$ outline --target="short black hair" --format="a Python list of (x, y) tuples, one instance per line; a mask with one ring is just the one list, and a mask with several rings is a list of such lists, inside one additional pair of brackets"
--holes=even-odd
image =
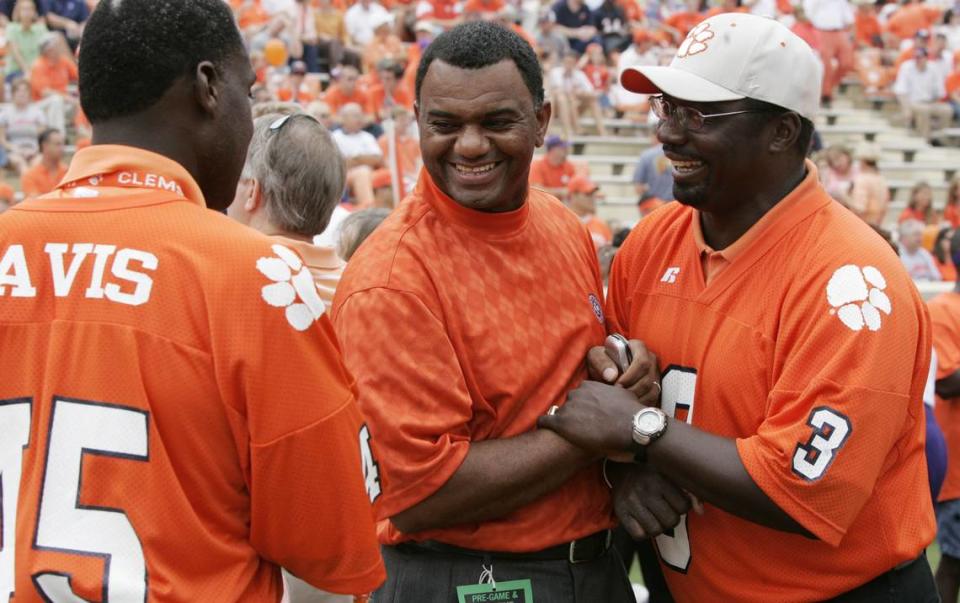
[(426, 49), (420, 61), (416, 76), (415, 85), (416, 98), (419, 103), (422, 83), (432, 62), (436, 59), (460, 69), (479, 69), (493, 65), (505, 60), (512, 60), (517, 67), (533, 99), (535, 109), (539, 110), (544, 102), (544, 95), (542, 69), (536, 54), (528, 43), (515, 32), (497, 23), (485, 21), (474, 21), (461, 24), (437, 37)]
[(38, 137), (38, 147), (41, 151), (52, 135), (57, 134), (62, 134), (60, 130), (55, 128), (49, 128), (42, 130)]
[(138, 113), (151, 107), (165, 94), (177, 79), (193, 72), (201, 61), (211, 61), (218, 66), (233, 53), (244, 51), (243, 43), (228, 4), (222, 0), (102, 0), (87, 22), (82, 39), (79, 60), (79, 86), (81, 105), (90, 122), (94, 123)]

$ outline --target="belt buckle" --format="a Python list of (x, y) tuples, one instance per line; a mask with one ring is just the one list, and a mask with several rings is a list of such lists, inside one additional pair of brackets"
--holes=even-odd
[(569, 547), (568, 560), (570, 564), (576, 564), (581, 563), (584, 561), (579, 561), (575, 559), (576, 540), (571, 541)]
[[(593, 559), (585, 559), (577, 560), (575, 556), (576, 545), (577, 541), (575, 540), (570, 542), (568, 557), (568, 562), (571, 564), (577, 564), (591, 561), (599, 557), (599, 555)], [(613, 534), (613, 530), (606, 530), (604, 552), (608, 550), (612, 544)]]

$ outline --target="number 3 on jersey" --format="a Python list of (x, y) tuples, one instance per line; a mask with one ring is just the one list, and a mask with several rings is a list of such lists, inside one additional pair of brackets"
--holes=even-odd
[[(695, 369), (670, 365), (662, 376), (661, 408), (667, 415), (691, 424), (693, 420), (695, 391), (696, 391), (697, 373)], [(691, 560), (691, 550), (687, 524), (687, 517), (685, 514), (678, 525), (672, 530), (672, 534), (664, 534), (656, 537), (656, 545), (662, 561), (672, 569), (684, 573), (688, 570)]]
[[(56, 398), (53, 406), (43, 484), (33, 545), (35, 549), (105, 558), (102, 601), (144, 603), (147, 595), (147, 577), (145, 560), (140, 541), (125, 513), (118, 509), (85, 506), (80, 503), (80, 479), (83, 457), (88, 454), (138, 461), (148, 461), (148, 413), (142, 410), (95, 402)], [(30, 399), (0, 400), (0, 538), (0, 601), (7, 601), (15, 589), (16, 518), (23, 453), (29, 442), (32, 404)], [(51, 571), (32, 575), (33, 583), (45, 600), (54, 603), (76, 603), (82, 601), (71, 589), (69, 574)]]

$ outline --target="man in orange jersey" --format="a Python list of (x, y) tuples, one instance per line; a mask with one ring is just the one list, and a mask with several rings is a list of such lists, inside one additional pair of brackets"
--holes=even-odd
[(40, 153), (38, 161), (24, 173), (21, 179), (21, 188), (25, 198), (33, 198), (54, 190), (67, 171), (67, 166), (63, 163), (64, 147), (64, 137), (61, 131), (51, 128), (43, 131), (38, 138)]
[(635, 600), (619, 558), (610, 546), (611, 506), (597, 455), (586, 454), (549, 430), (535, 430), (536, 420), (586, 377), (583, 354), (604, 340), (600, 274), (592, 241), (578, 219), (554, 198), (527, 185), (533, 149), (543, 143), (551, 111), (544, 99), (540, 64), (530, 46), (514, 33), (488, 21), (465, 23), (438, 37), (424, 53), (416, 80), (417, 110), (425, 168), (414, 192), (384, 221), (350, 260), (335, 297), (333, 317), (348, 368), (357, 376), (360, 405), (368, 419), (379, 495), (374, 506), (389, 579), (374, 599), (388, 601), (485, 601), (492, 592), (506, 600), (625, 603)]
[(255, 77), (229, 9), (222, 0), (127, 0), (101, 2), (87, 23), (80, 59), (80, 97), (93, 128), (93, 145), (78, 152), (56, 191), (0, 215), (0, 362), (6, 368), (0, 384), (0, 510), (3, 515), (0, 556), (0, 600), (27, 603), (46, 601), (281, 601), (281, 566), (316, 586), (340, 593), (371, 592), (385, 579), (369, 508), (374, 486), (365, 487), (361, 469), (370, 442), (328, 319), (304, 262), (294, 251), (219, 214), (233, 198), (252, 128), (248, 96)]
[[(942, 294), (927, 302), (933, 330), (933, 342), (937, 361), (935, 390), (937, 395), (935, 413), (946, 439), (948, 455), (946, 476), (938, 498), (937, 511), (938, 530), (937, 539), (941, 552), (941, 561), (936, 573), (936, 581), (942, 601), (956, 601), (960, 590), (960, 284), (953, 291)], [(951, 241), (951, 261), (960, 261), (960, 235), (954, 234)]]
[[(654, 537), (670, 590), (677, 601), (810, 601), (840, 598), (845, 601), (937, 601), (934, 581), (923, 553), (935, 531), (924, 453), (925, 418), (922, 399), (931, 351), (930, 324), (918, 294), (893, 251), (865, 223), (831, 199), (820, 185), (815, 165), (805, 160), (818, 107), (819, 62), (808, 45), (776, 21), (732, 13), (709, 18), (690, 34), (669, 66), (628, 69), (621, 76), (627, 89), (649, 94), (660, 121), (657, 134), (674, 166), (676, 202), (641, 220), (619, 252), (612, 268), (607, 311), (609, 329), (644, 343), (659, 359), (663, 379), (634, 389), (662, 391), (659, 407), (644, 408), (629, 389), (587, 381), (555, 415), (542, 418), (540, 424), (595, 452), (639, 455), (637, 465), (626, 465), (614, 494), (620, 520), (635, 536)], [(651, 475), (664, 475), (705, 503), (704, 513), (686, 516), (647, 482)], [(591, 371), (596, 379), (616, 369), (600, 348), (591, 352)], [(620, 385), (631, 385), (648, 358), (621, 374)]]

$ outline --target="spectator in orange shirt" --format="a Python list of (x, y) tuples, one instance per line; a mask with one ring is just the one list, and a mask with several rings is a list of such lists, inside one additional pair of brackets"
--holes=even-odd
[(612, 242), (613, 234), (607, 223), (596, 216), (596, 210), (597, 198), (600, 192), (599, 187), (586, 176), (576, 176), (570, 180), (568, 187), (569, 195), (568, 207), (578, 216), (589, 232), (597, 249)]
[(277, 98), (282, 101), (296, 103), (305, 106), (317, 99), (315, 88), (305, 81), (308, 68), (304, 61), (296, 60), (291, 65), (287, 80), (277, 91)]
[(357, 68), (351, 65), (342, 65), (334, 73), (335, 83), (328, 88), (323, 100), (328, 104), (334, 115), (338, 114), (343, 106), (352, 103), (359, 105), (363, 109), (364, 119), (364, 124), (371, 124), (374, 120), (370, 99), (368, 94), (358, 86), (359, 72)]
[(365, 73), (371, 73), (375, 71), (379, 63), (384, 60), (391, 60), (402, 64), (406, 58), (406, 51), (400, 39), (394, 32), (394, 21), (391, 15), (374, 16), (374, 35), (372, 39), (364, 48), (362, 56), (363, 69)]
[(854, 17), (854, 24), (855, 42), (858, 47), (870, 47), (883, 48), (882, 30), (877, 16), (877, 12), (875, 3), (869, 0), (854, 0), (857, 7)]
[(576, 167), (568, 158), (569, 152), (569, 143), (559, 136), (551, 135), (545, 141), (546, 153), (543, 157), (534, 160), (531, 165), (529, 178), (531, 185), (540, 188), (562, 200), (568, 197), (568, 185), (577, 172)]
[(270, 15), (262, 8), (260, 0), (241, 0), (241, 2), (235, 3), (234, 10), (237, 17), (239, 28), (245, 31), (261, 28), (270, 22)]
[(36, 197), (54, 190), (67, 172), (67, 167), (62, 161), (64, 153), (64, 138), (62, 133), (58, 130), (51, 128), (42, 132), (39, 138), (40, 157), (39, 161), (22, 175), (21, 182), (22, 191), (27, 199)]
[(887, 21), (886, 26), (887, 31), (901, 40), (914, 37), (918, 31), (931, 28), (940, 18), (941, 12), (939, 8), (923, 3), (918, 0), (906, 0), (905, 4), (894, 12)]
[(932, 188), (925, 182), (919, 182), (911, 189), (910, 198), (907, 206), (900, 215), (898, 219), (898, 223), (902, 223), (909, 220), (915, 220), (927, 225), (932, 224), (936, 218), (933, 206), (933, 199)]
[(389, 119), (394, 108), (400, 106), (413, 110), (413, 98), (403, 89), (399, 87), (399, 79), (403, 73), (403, 69), (396, 63), (390, 59), (385, 59), (377, 65), (377, 72), (379, 83), (371, 87), (368, 92), (371, 108), (379, 121)]
[(77, 81), (78, 73), (77, 67), (67, 50), (66, 40), (59, 34), (50, 34), (41, 44), (41, 54), (31, 69), (30, 80), (34, 99), (39, 102), (47, 117), (48, 124), (62, 132), (66, 131), (65, 117), (68, 106), (73, 106), (76, 102), (68, 95), (68, 85)]

